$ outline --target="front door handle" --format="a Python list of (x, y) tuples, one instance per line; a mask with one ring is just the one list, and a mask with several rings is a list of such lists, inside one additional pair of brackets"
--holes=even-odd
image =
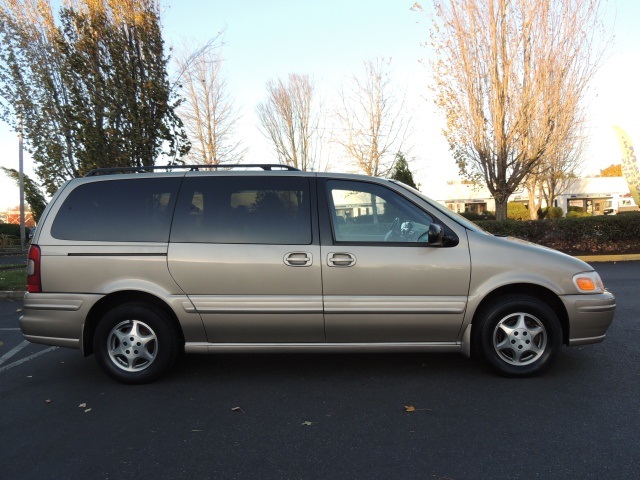
[(327, 262), (328, 266), (333, 267), (348, 267), (356, 265), (356, 258), (353, 254), (340, 252), (341, 253), (329, 253), (327, 257)]
[(307, 252), (288, 252), (284, 257), (284, 263), (289, 266), (296, 267), (306, 267), (311, 266), (313, 262), (313, 258), (311, 253)]

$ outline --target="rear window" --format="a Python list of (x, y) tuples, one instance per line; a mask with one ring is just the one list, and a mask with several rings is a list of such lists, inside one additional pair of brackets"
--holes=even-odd
[(309, 182), (306, 178), (292, 177), (254, 177), (246, 176), (232, 177), (228, 176), (214, 177), (186, 178), (182, 187), (172, 228), (171, 241), (182, 243), (278, 244), (285, 245), (302, 245), (311, 243), (311, 222), (309, 192)]
[(64, 240), (124, 242), (168, 242), (172, 216), (181, 178), (130, 178), (132, 179), (110, 180), (83, 184), (74, 189), (65, 200), (56, 217), (52, 226), (51, 233), (54, 238)]

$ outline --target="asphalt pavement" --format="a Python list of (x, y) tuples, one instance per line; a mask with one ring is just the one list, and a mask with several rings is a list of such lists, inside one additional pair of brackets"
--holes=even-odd
[(640, 344), (633, 340), (640, 332), (640, 262), (600, 263), (596, 268), (619, 301), (616, 316), (604, 343), (563, 349), (556, 365), (543, 376), (530, 379), (507, 379), (495, 376), (478, 363), (456, 354), (186, 355), (168, 375), (152, 385), (126, 386), (113, 382), (99, 370), (93, 357), (83, 358), (78, 351), (25, 343), (18, 329), (21, 301), (0, 301), (0, 457), (0, 478), (41, 479), (141, 479), (211, 478), (222, 479), (568, 479), (636, 479), (640, 470), (640, 421), (639, 398)]

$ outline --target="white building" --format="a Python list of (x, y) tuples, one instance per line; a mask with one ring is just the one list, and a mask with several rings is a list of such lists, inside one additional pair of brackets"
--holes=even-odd
[[(575, 180), (566, 191), (556, 197), (553, 206), (562, 208), (565, 215), (571, 206), (579, 208), (594, 215), (613, 214), (624, 211), (639, 210), (631, 195), (626, 180), (622, 177), (590, 177)], [(459, 182), (449, 182), (436, 191), (424, 192), (429, 196), (453, 211), (461, 213), (466, 211), (481, 214), (488, 211), (495, 212), (495, 202), (486, 187)], [(512, 194), (509, 201), (528, 204), (528, 193), (526, 188), (522, 187)]]

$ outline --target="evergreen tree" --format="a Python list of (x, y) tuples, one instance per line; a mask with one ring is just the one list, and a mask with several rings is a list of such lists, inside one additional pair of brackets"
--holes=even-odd
[(402, 152), (397, 152), (395, 159), (395, 165), (392, 174), (390, 178), (401, 182), (407, 185), (417, 189), (417, 187), (414, 181), (412, 173), (409, 168), (407, 160)]

